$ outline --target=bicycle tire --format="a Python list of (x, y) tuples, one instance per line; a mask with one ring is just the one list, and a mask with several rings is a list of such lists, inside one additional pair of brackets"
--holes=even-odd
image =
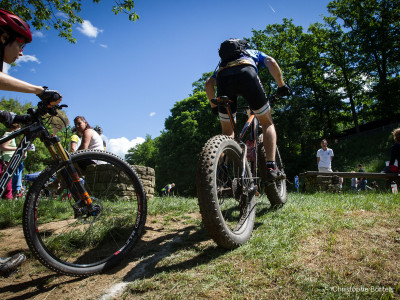
[[(233, 249), (238, 247), (248, 241), (252, 233), (254, 224), (255, 214), (255, 199), (254, 192), (250, 193), (246, 196), (240, 196), (241, 191), (240, 176), (243, 166), (241, 160), (242, 150), (238, 143), (228, 136), (219, 135), (210, 139), (205, 145), (202, 150), (199, 160), (197, 172), (197, 187), (198, 201), (202, 218), (204, 225), (212, 239), (221, 247), (228, 249)], [(246, 188), (253, 188), (254, 184), (248, 163), (246, 161), (245, 170), (245, 184)]]
[[(97, 216), (79, 215), (71, 206), (76, 204), (73, 196), (70, 201), (61, 201), (59, 197), (51, 197), (64, 190), (60, 174), (65, 168), (65, 163), (57, 162), (47, 168), (42, 172), (29, 190), (25, 201), (23, 213), (23, 228), (26, 241), (31, 251), (42, 264), (52, 270), (64, 275), (84, 277), (103, 272), (119, 263), (124, 256), (130, 251), (140, 238), (143, 232), (147, 214), (147, 204), (144, 189), (135, 171), (124, 161), (114, 154), (98, 150), (82, 150), (71, 155), (72, 162), (83, 177), (85, 186), (95, 205), (102, 208)], [(82, 165), (89, 165), (85, 169)]]
[(276, 155), (275, 160), (278, 168), (281, 173), (281, 178), (276, 180), (272, 182), (268, 182), (267, 176), (267, 169), (266, 164), (267, 162), (265, 150), (263, 144), (263, 135), (261, 134), (258, 139), (258, 167), (262, 181), (264, 186), (264, 190), (270, 203), (273, 208), (279, 208), (283, 206), (287, 201), (287, 197), (286, 176), (284, 170), (284, 166), (278, 147), (276, 150)]

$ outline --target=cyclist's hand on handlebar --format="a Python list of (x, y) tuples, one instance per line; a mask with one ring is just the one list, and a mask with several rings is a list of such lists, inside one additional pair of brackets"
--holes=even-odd
[(283, 86), (278, 88), (277, 91), (276, 96), (279, 98), (287, 96), (290, 96), (292, 93), (292, 91), (290, 87), (286, 84)]
[(215, 115), (219, 115), (219, 110), (218, 106), (213, 107), (210, 109), (212, 109), (212, 113)]
[(44, 86), (44, 90), (39, 94), (36, 95), (50, 108), (60, 103), (62, 99), (62, 95), (57, 91), (53, 90), (49, 90), (48, 87)]

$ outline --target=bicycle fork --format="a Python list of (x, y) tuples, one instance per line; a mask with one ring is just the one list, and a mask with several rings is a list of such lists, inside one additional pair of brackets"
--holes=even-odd
[(50, 153), (54, 160), (58, 160), (59, 157), (65, 163), (65, 167), (61, 171), (62, 178), (70, 191), (77, 205), (77, 207), (74, 206), (74, 210), (77, 210), (79, 214), (87, 214), (95, 216), (100, 212), (98, 206), (93, 204), (93, 201), (86, 189), (83, 181), (77, 170), (73, 164), (69, 154), (65, 150), (62, 146), (58, 136), (53, 136), (45, 143)]

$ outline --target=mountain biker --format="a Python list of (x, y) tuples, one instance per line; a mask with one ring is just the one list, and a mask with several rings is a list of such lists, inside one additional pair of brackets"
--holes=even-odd
[[(262, 126), (263, 138), (263, 143), (266, 154), (267, 162), (267, 178), (269, 181), (277, 178), (277, 168), (275, 160), (276, 146), (276, 133), (271, 114), (270, 105), (261, 82), (258, 76), (258, 69), (267, 68), (269, 72), (278, 85), (277, 96), (280, 97), (288, 96), (292, 93), (290, 87), (284, 83), (280, 67), (277, 62), (271, 57), (260, 51), (251, 49), (246, 41), (235, 39), (230, 39), (221, 44), (219, 51), (221, 61), (218, 70), (211, 77), (207, 79), (205, 86), (207, 96), (209, 100), (215, 97), (215, 87), (217, 87), (217, 96), (228, 96), (231, 101), (231, 107), (233, 116), (235, 119), (237, 104), (237, 96), (242, 96), (247, 102)], [(226, 109), (221, 106), (217, 106), (210, 102), (213, 113), (219, 116), (223, 134), (233, 137), (234, 133)], [(227, 58), (222, 51), (225, 43), (239, 43), (240, 41), (244, 46), (239, 54)]]
[(172, 184), (168, 184), (163, 188), (161, 189), (163, 197), (164, 196), (168, 196), (170, 195), (170, 191), (175, 187), (175, 183), (170, 183)]
[[(3, 73), (3, 62), (10, 64), (16, 61), (20, 56), (23, 56), (23, 49), (26, 44), (32, 42), (32, 36), (29, 25), (19, 17), (12, 13), (0, 8), (0, 90), (11, 91), (36, 94), (40, 99), (50, 107), (61, 102), (62, 96), (56, 91), (50, 90), (46, 87), (39, 86), (31, 84), (15, 78), (7, 74)], [(0, 258), (0, 276), (8, 276), (15, 271), (23, 262), (27, 258), (21, 253), (17, 253), (10, 257), (4, 258)], [(4, 124), (8, 127), (14, 123), (27, 123), (30, 119), (29, 115), (17, 115), (11, 112), (0, 110), (0, 122)]]

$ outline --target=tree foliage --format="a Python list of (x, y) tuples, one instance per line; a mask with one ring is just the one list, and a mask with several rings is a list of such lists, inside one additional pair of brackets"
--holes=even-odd
[(367, 74), (372, 78), (378, 78), (374, 85), (374, 93), (369, 96), (377, 97), (373, 104), (379, 114), (385, 114), (392, 118), (399, 113), (400, 96), (399, 93), (400, 87), (398, 78), (400, 73), (399, 65), (400, 55), (400, 0), (366, 0), (362, 1), (354, 0), (333, 0), (328, 5), (329, 12), (343, 21), (343, 26), (349, 30), (349, 37), (357, 46), (357, 52), (359, 59), (359, 63), (358, 68), (361, 73)]
[(155, 139), (153, 140), (150, 135), (146, 135), (146, 138), (144, 142), (135, 146), (134, 148), (129, 149), (127, 155), (126, 153), (125, 158), (131, 165), (138, 165), (147, 166), (155, 169), (155, 160), (157, 156), (158, 149), (157, 144), (157, 140)]
[[(47, 1), (37, 0), (33, 1), (15, 0), (11, 1), (7, 0), (0, 0), (0, 7), (13, 12), (31, 24), (34, 28), (38, 30), (54, 28), (59, 32), (59, 36), (66, 39), (71, 43), (75, 43), (76, 39), (72, 35), (72, 26), (77, 23), (83, 23), (83, 19), (79, 15), (82, 8), (82, 0), (51, 0)], [(129, 20), (136, 21), (139, 17), (134, 10), (134, 0), (125, 0), (123, 1), (114, 1), (115, 3), (112, 9), (115, 15), (122, 13), (124, 13), (128, 15)], [(91, 0), (95, 3), (99, 4), (101, 0)]]
[[(363, 124), (376, 120), (389, 119), (399, 121), (400, 105), (400, 63), (399, 38), (400, 0), (332, 0), (327, 7), (331, 15), (324, 17), (324, 22), (312, 24), (306, 29), (294, 24), (293, 20), (285, 19), (279, 24), (271, 24), (260, 30), (253, 30), (250, 40), (252, 47), (262, 51), (276, 59), (282, 70), (284, 79), (292, 88), (294, 94), (287, 99), (278, 101), (272, 108), (273, 117), (278, 136), (278, 145), (284, 161), (289, 178), (303, 171), (316, 169), (315, 154), (321, 138), (327, 138), (330, 143), (348, 131), (361, 132)], [(197, 159), (203, 145), (211, 137), (221, 131), (217, 119), (211, 114), (204, 91), (204, 82), (213, 72), (209, 70), (199, 80), (193, 83), (193, 93), (189, 98), (176, 102), (165, 122), (165, 130), (154, 141), (155, 163), (157, 186), (161, 187), (170, 182), (177, 182), (177, 188), (181, 193), (194, 194)], [(266, 68), (258, 73), (267, 93), (273, 93), (278, 87)]]

